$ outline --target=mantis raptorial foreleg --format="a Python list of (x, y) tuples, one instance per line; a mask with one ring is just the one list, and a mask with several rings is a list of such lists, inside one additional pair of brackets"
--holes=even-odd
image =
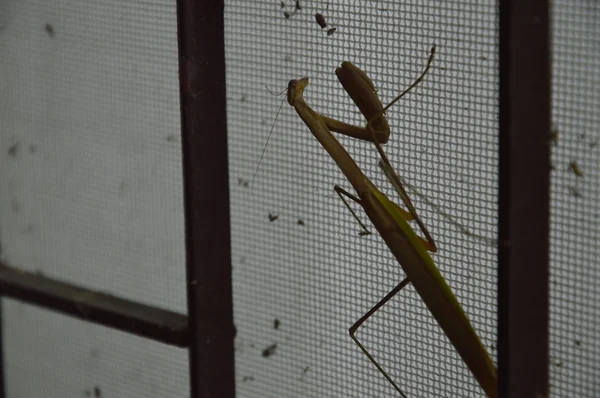
[[(366, 73), (349, 62), (343, 62), (341, 67), (336, 69), (336, 74), (343, 87), (356, 104), (367, 121), (367, 125), (363, 128), (345, 123), (325, 116), (320, 115), (329, 130), (348, 136), (374, 143), (387, 170), (386, 175), (390, 181), (408, 210), (411, 216), (406, 215), (405, 220), (415, 220), (426, 238), (425, 245), (429, 251), (436, 252), (437, 248), (435, 242), (425, 225), (419, 217), (413, 204), (405, 190), (399, 178), (394, 171), (381, 145), (388, 141), (390, 133), (389, 125), (385, 116), (385, 112), (398, 101), (418, 85), (424, 78), (430, 69), (435, 53), (435, 45), (431, 50), (425, 69), (417, 79), (387, 105), (383, 107), (373, 83)], [(398, 211), (405, 212), (400, 207)], [(354, 217), (359, 220), (357, 216), (353, 213)], [(361, 227), (366, 230), (361, 222)], [(348, 204), (344, 204), (349, 208)]]

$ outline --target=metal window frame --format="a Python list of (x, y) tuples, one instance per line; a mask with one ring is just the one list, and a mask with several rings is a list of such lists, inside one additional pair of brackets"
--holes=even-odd
[(504, 0), (500, 2), (500, 129), (499, 204), (498, 335), (499, 397), (548, 397), (549, 235), (550, 149), (549, 143), (551, 115), (549, 5), (545, 0), (532, 1)]
[(225, 80), (224, 0), (179, 0), (177, 4), (182, 132), (188, 294), (188, 312), (190, 319), (191, 344), (189, 353), (191, 390), (191, 397), (218, 397), (227, 398), (235, 396), (233, 303), (232, 296), (228, 162)]

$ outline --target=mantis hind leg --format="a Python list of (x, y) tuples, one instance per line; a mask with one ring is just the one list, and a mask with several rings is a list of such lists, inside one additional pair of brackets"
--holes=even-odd
[(373, 307), (358, 320), (349, 328), (349, 332), (350, 336), (368, 358), (388, 381), (393, 386), (396, 391), (398, 391), (403, 398), (408, 398), (391, 378), (383, 368), (368, 351), (355, 335), (356, 332), (361, 325), (384, 305), (410, 282), (407, 277)]

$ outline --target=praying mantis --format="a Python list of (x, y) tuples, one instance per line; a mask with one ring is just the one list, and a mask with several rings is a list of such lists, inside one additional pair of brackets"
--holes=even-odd
[[(364, 72), (348, 62), (344, 62), (336, 71), (336, 75), (367, 121), (365, 128), (355, 126), (320, 115), (309, 106), (303, 98), (303, 93), (309, 82), (307, 77), (289, 82), (287, 100), (320, 143), (333, 159), (355, 191), (355, 195), (336, 185), (334, 190), (361, 225), (364, 231), (368, 230), (354, 212), (344, 197), (348, 198), (360, 205), (403, 269), (407, 277), (354, 324), (349, 329), (350, 336), (369, 359), (402, 397), (407, 398), (405, 394), (357, 338), (355, 333), (363, 323), (409, 283), (412, 284), (488, 397), (497, 398), (497, 371), (488, 353), (454, 294), (436, 266), (428, 252), (436, 252), (437, 248), (433, 239), (419, 217), (397, 174), (392, 167), (381, 145), (387, 142), (390, 134), (389, 125), (385, 117), (385, 111), (422, 81), (429, 70), (435, 53), (434, 45), (424, 71), (412, 84), (384, 108), (369, 77)], [(362, 171), (346, 150), (333, 135), (332, 131), (373, 143), (381, 157), (380, 166), (408, 209), (404, 210), (380, 191)], [(407, 222), (415, 220), (426, 238), (424, 239), (417, 235)]]

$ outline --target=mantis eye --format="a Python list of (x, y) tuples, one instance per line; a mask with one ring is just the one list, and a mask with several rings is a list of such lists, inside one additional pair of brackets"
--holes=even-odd
[(298, 81), (296, 80), (291, 80), (288, 84), (288, 94), (287, 92), (288, 99), (288, 103), (292, 106), (294, 105), (295, 101), (296, 89)]

